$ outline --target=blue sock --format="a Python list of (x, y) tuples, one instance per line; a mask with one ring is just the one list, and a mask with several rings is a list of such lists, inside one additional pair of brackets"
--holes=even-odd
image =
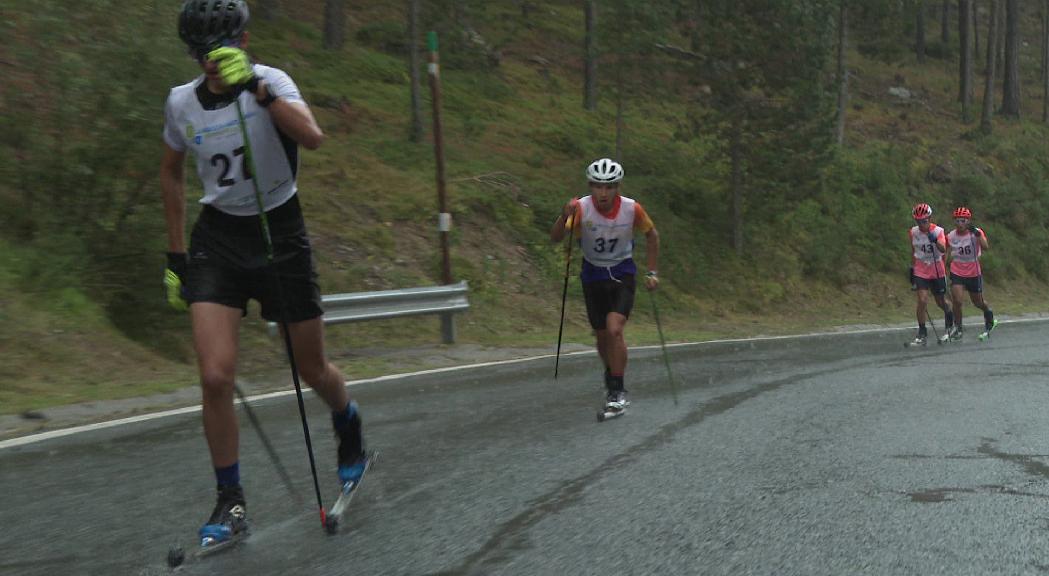
[(239, 461), (230, 466), (222, 468), (215, 468), (215, 474), (219, 488), (226, 486), (238, 485), (240, 483), (239, 468)]

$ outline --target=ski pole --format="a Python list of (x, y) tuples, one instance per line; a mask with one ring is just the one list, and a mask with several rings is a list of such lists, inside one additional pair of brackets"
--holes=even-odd
[(269, 440), (249, 403), (247, 398), (240, 386), (235, 384), (234, 387), (237, 395), (254, 429), (259, 437), (280, 477), (288, 492), (298, 504), (302, 504), (300, 496), (295, 492), (289, 475), (287, 471)]
[(655, 294), (649, 290), (653, 314), (660, 340), (663, 358), (666, 369), (671, 390), (675, 406), (678, 406), (678, 396), (676, 387), (671, 370), (670, 364), (660, 320)]
[(562, 297), (559, 329), (556, 354), (555, 359), (555, 381), (558, 377), (559, 361), (562, 341), (565, 313), (567, 292), (569, 279), (573, 238), (574, 234), (575, 220), (575, 211), (574, 209), (571, 217), (572, 221), (569, 231), (568, 242), (566, 256), (566, 264)]
[(287, 323), (287, 315), (279, 273), (274, 264), (274, 254), (272, 241), (261, 193), (258, 186), (250, 141), (239, 97), (241, 93), (236, 93), (235, 101), (238, 121), (244, 144), (246, 161), (249, 168), (260, 219), (260, 223), (266, 248), (268, 265), (273, 272), (280, 312), (280, 325), (291, 370), (305, 442), (307, 449), (317, 503), (322, 524), (327, 531), (329, 526), (326, 512), (322, 500), (311, 439), (297, 367), (291, 338)]

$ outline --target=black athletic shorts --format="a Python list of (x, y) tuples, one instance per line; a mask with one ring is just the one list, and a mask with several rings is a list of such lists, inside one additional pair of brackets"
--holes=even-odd
[(628, 318), (633, 307), (635, 291), (635, 275), (629, 274), (618, 279), (618, 281), (610, 279), (583, 283), (583, 288), (588, 318), (591, 325), (595, 330), (602, 330), (606, 328), (607, 315), (611, 312), (616, 312)]
[[(309, 241), (297, 196), (266, 213), (274, 250), (274, 265), (269, 265), (259, 216), (233, 216), (205, 205), (191, 233), (186, 279), (186, 302), (210, 302), (241, 309), (246, 315), (247, 301), (254, 298), (261, 304), (261, 316), (268, 321), (300, 322), (322, 316), (321, 297)], [(280, 277), (280, 288), (275, 282)], [(282, 319), (282, 307), (286, 316)]]
[(982, 275), (974, 277), (961, 277), (951, 272), (951, 285), (960, 285), (964, 287), (967, 292), (974, 293), (983, 293), (982, 280)]
[(914, 280), (914, 284), (918, 290), (929, 290), (938, 295), (943, 295), (946, 291), (946, 279), (942, 277), (932, 280), (915, 276)]

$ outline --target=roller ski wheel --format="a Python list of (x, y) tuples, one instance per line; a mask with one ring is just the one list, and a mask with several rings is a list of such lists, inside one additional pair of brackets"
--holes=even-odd
[(246, 508), (243, 492), (239, 485), (219, 488), (216, 506), (206, 524), (200, 528), (198, 545), (188, 556), (182, 546), (176, 546), (169, 549), (167, 556), (167, 563), (170, 568), (175, 569), (187, 563), (199, 560), (234, 547), (245, 539), (250, 534), (246, 518)]
[(364, 461), (348, 467), (340, 467), (340, 495), (325, 516), (324, 522), (326, 531), (330, 536), (338, 533), (342, 519), (354, 496), (360, 489), (368, 472), (378, 458), (379, 452), (374, 450), (365, 451)]
[(912, 340), (904, 343), (904, 348), (925, 347), (927, 344), (927, 336), (918, 336)]
[(597, 418), (599, 422), (619, 417), (626, 413), (627, 408), (630, 404), (625, 391), (610, 391), (606, 396), (606, 402), (604, 408), (598, 412)]

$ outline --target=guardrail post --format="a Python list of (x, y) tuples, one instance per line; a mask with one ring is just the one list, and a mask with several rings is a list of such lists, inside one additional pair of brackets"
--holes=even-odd
[(441, 313), (441, 327), (442, 339), (444, 344), (455, 344), (455, 331), (454, 314), (450, 313)]

